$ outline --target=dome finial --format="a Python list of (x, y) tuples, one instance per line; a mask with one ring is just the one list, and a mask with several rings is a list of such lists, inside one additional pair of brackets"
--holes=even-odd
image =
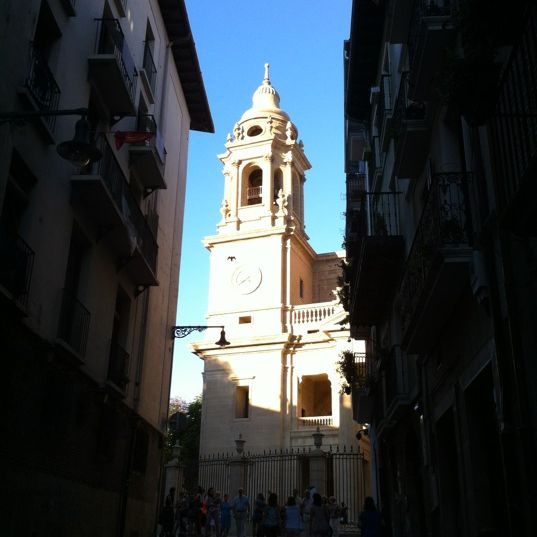
[(269, 63), (265, 63), (264, 66), (265, 70), (264, 75), (264, 82), (270, 84), (269, 73), (269, 67), (270, 67)]

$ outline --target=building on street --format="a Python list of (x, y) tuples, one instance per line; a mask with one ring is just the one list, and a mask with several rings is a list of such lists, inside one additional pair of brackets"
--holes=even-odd
[(166, 430), (172, 355), (171, 327), (175, 322), (189, 130), (214, 131), (184, 2), (164, 0), (141, 2), (130, 0), (35, 0), (23, 2), (4, 1), (1, 14), (0, 101), (0, 306), (4, 389), (2, 395), (5, 426), (0, 459), (4, 496), (0, 510), (0, 526), (4, 535), (130, 535), (153, 535), (161, 490), (163, 440)]
[(535, 69), (537, 65), (537, 12), (533, 2), (520, 1), (507, 8), (498, 2), (430, 0), (354, 0), (349, 40), (344, 45), (347, 200), (346, 247), (346, 278), (351, 337), (366, 340), (366, 366), (362, 382), (353, 389), (352, 401), (355, 420), (369, 423), (376, 497), (395, 535), (476, 536), (490, 535), (529, 536), (537, 534), (535, 455), (537, 451), (536, 351), (536, 199), (537, 129)]

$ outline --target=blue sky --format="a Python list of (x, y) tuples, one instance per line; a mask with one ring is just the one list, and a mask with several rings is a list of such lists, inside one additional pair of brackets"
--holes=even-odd
[[(270, 63), (270, 81), (280, 94), (280, 104), (297, 127), (312, 168), (306, 175), (305, 194), (305, 223), (311, 244), (318, 253), (340, 249), (343, 238), (344, 222), (343, 218), (345, 182), (343, 162), (343, 40), (348, 38), (352, 0), (232, 0), (225, 2), (211, 0), (185, 0), (215, 127), (215, 134), (191, 132), (188, 161), (187, 187), (177, 323), (181, 325), (204, 325), (207, 305), (209, 255), (201, 243), (204, 236), (215, 234), (223, 192), (222, 166), (215, 155), (223, 152), (227, 134), (246, 109), (250, 108), (253, 93), (262, 82), (265, 62)], [(196, 332), (187, 338), (175, 340), (171, 395), (190, 401), (202, 391), (202, 362), (188, 350), (188, 342), (200, 339), (204, 336)]]

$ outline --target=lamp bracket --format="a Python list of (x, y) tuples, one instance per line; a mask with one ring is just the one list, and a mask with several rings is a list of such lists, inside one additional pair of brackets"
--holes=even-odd
[(202, 332), (208, 328), (219, 328), (223, 330), (225, 326), (219, 325), (213, 325), (209, 326), (199, 325), (194, 325), (190, 326), (172, 326), (172, 339), (177, 338), (183, 338), (187, 336), (193, 332), (196, 331)]

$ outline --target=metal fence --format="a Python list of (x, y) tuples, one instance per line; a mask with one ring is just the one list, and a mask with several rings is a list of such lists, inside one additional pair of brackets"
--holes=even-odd
[[(241, 457), (231, 454), (219, 454), (199, 459), (199, 484), (205, 488), (212, 487), (233, 497), (236, 491), (230, 490), (232, 478), (233, 464), (241, 464), (245, 471), (243, 480), (245, 491), (252, 502), (259, 492), (267, 495), (269, 491), (277, 494), (279, 503), (284, 504), (295, 488), (301, 493), (310, 485), (314, 485), (320, 490), (325, 489), (327, 496), (334, 495), (338, 503), (344, 502), (348, 508), (348, 524), (356, 524), (366, 494), (369, 468), (363, 453), (355, 449), (331, 447), (324, 454), (326, 458), (326, 473), (327, 479), (325, 484), (310, 482), (310, 462), (313, 451), (309, 448), (274, 451), (253, 454), (249, 453)], [(190, 483), (188, 488), (193, 488), (196, 484)]]

